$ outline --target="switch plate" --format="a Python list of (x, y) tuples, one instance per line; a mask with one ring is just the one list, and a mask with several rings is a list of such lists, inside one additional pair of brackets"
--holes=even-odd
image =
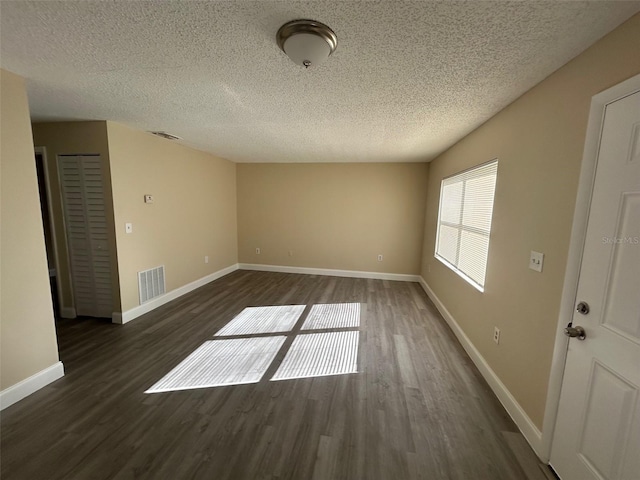
[(381, 253), (379, 256), (378, 254), (377, 260), (378, 262), (382, 262), (383, 260), (383, 256)]
[(132, 233), (133, 229), (132, 227), (132, 223), (125, 223), (125, 232), (128, 234)]
[(257, 255), (259, 255), (261, 252), (260, 248), (256, 248), (255, 250)]
[(543, 264), (544, 254), (539, 252), (531, 251), (530, 257), (529, 268), (533, 270), (538, 272), (542, 272)]
[(154, 199), (152, 195), (144, 195), (144, 202), (147, 203), (154, 203)]
[(208, 264), (209, 262), (209, 257), (207, 256), (204, 257), (205, 264)]

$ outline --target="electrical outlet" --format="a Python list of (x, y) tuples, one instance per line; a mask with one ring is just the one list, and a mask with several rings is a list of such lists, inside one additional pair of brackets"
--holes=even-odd
[(500, 340), (500, 331), (498, 327), (494, 327), (493, 339), (496, 344), (499, 344)]
[(382, 262), (383, 260), (383, 256), (381, 253), (379, 256), (378, 254), (377, 260), (378, 262)]
[(207, 256), (205, 256), (204, 259), (205, 264), (208, 264), (209, 262), (209, 257)]
[(256, 248), (255, 251), (255, 252), (258, 256), (261, 252), (260, 248)]

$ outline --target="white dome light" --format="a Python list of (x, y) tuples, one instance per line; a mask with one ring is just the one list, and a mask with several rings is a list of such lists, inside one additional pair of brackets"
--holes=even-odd
[(328, 58), (335, 50), (337, 46), (337, 38), (334, 32), (327, 26), (319, 22), (308, 20), (296, 20), (285, 24), (278, 30), (277, 37), (277, 41), (280, 48), (297, 64), (308, 68), (319, 64)]

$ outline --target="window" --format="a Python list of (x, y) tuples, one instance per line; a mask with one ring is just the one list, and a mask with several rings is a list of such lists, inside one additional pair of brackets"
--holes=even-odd
[(494, 160), (442, 180), (435, 256), (446, 265), (479, 290), (484, 292), (484, 286), (486, 270), (498, 161)]

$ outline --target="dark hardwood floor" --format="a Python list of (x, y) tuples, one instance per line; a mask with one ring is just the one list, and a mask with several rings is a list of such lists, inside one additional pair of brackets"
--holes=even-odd
[[(2, 412), (1, 421), (1, 479), (22, 479), (312, 479), (384, 480), (407, 479), (525, 479), (540, 478), (522, 468), (504, 433), (518, 431), (419, 285), (414, 283), (259, 272), (236, 271), (123, 326), (92, 319), (58, 322), (58, 342), (66, 376)], [(281, 381), (152, 394), (143, 393), (247, 306), (330, 303), (361, 302), (359, 373), (354, 374)]]

